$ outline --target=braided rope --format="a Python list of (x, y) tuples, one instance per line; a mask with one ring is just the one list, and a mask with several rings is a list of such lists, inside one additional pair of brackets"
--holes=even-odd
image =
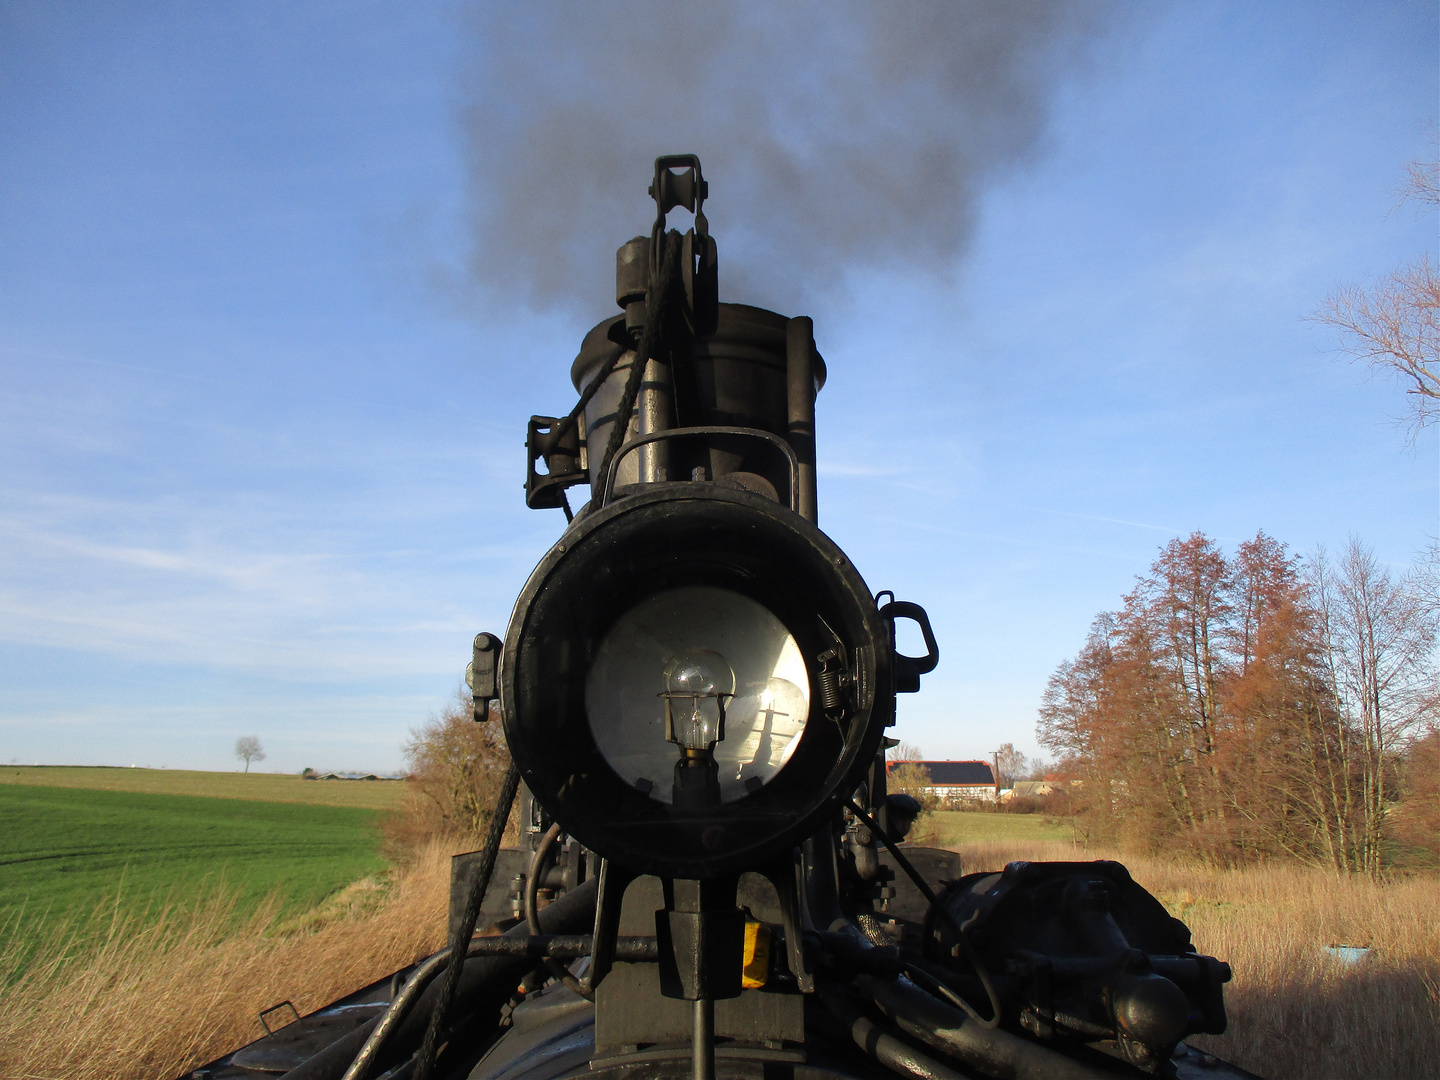
[(625, 439), (631, 416), (645, 372), (664, 331), (679, 281), (679, 264), (682, 247), (682, 238), (678, 231), (672, 230), (664, 237), (665, 247), (657, 281), (652, 281), (646, 319), (641, 337), (632, 361), (627, 381), (618, 404), (598, 477), (602, 485), (606, 482), (613, 459)]
[(465, 962), (468, 943), (473, 936), (480, 909), (492, 875), (500, 846), (520, 782), (519, 768), (512, 761), (506, 773), (490, 825), (477, 874), (467, 897), (465, 910), (457, 933), (450, 943), (451, 953), (438, 1000), (430, 1018), (422, 1047), (416, 1059), (415, 1080), (427, 1080), (433, 1068), (444, 1020), (451, 1007)]

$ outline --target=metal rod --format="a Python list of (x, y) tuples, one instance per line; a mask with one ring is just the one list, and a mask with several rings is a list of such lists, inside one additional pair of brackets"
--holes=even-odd
[(431, 955), (416, 968), (389, 1006), (344, 1074), (342, 1080), (363, 1080), (368, 1074), (372, 1064), (392, 1033), (404, 1021), (415, 1002), (449, 960), (451, 949), (447, 947)]
[(788, 320), (786, 330), (788, 439), (797, 456), (798, 492), (792, 492), (792, 503), (801, 515), (813, 523), (817, 521), (815, 402), (813, 322), (811, 318), (801, 316)]
[[(593, 938), (589, 935), (539, 935), (526, 938), (489, 937), (473, 939), (468, 950), (469, 956), (494, 956), (523, 957), (536, 960), (555, 959), (574, 960), (591, 954)], [(615, 938), (612, 948), (614, 959), (629, 962), (653, 962), (659, 959), (659, 947), (654, 936), (637, 936)]]
[(693, 1080), (714, 1080), (715, 1073), (714, 1018), (714, 1005), (713, 1000), (703, 997), (694, 1001), (692, 1042), (693, 1058)]
[(624, 443), (611, 460), (609, 469), (604, 475), (599, 504), (606, 505), (611, 500), (620, 460), (637, 448), (659, 440), (674, 439), (705, 435), (731, 435), (757, 439), (775, 446), (786, 458), (790, 470), (791, 508), (799, 512), (799, 505), (796, 500), (801, 485), (799, 460), (791, 444), (777, 435), (762, 429), (728, 425), (704, 425), (669, 429), (635, 437)]

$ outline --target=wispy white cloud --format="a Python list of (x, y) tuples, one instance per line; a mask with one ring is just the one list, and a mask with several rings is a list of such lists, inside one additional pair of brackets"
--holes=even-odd
[(1019, 508), (1034, 512), (1081, 520), (1087, 520), (1120, 525), (1175, 535), (1183, 535), (1185, 531), (1169, 526), (1157, 525), (1119, 518), (1039, 507), (1028, 506)]
[(816, 464), (817, 475), (850, 478), (860, 477), (869, 478), (891, 477), (901, 475), (902, 470), (897, 466), (843, 462), (821, 459)]

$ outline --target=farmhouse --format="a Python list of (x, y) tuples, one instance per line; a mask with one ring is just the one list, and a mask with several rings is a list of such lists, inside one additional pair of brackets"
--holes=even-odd
[(1067, 788), (1072, 790), (1083, 786), (1083, 781), (1078, 779), (1063, 780), (1051, 777), (1040, 781), (1016, 781), (1012, 789), (1002, 790), (999, 795), (1000, 802), (1007, 802), (1015, 798), (1048, 796), (1056, 792), (1064, 792)]
[(978, 800), (993, 801), (997, 798), (998, 787), (991, 763), (984, 761), (890, 761), (886, 763), (887, 775), (896, 769), (906, 765), (915, 765), (924, 770), (930, 781), (926, 791), (944, 800)]
[(317, 774), (310, 770), (306, 770), (301, 777), (308, 780), (378, 781), (403, 779), (398, 776), (381, 776), (371, 773), (347, 773), (329, 772), (322, 774)]
[(1007, 802), (1015, 798), (1036, 797), (1046, 796), (1064, 787), (1064, 781), (1046, 780), (1040, 781), (1016, 781), (1011, 789), (1002, 791), (999, 796), (1001, 802)]

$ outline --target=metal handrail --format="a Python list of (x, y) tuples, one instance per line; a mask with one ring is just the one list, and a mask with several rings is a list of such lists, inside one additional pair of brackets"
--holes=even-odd
[(793, 447), (784, 439), (774, 433), (757, 428), (725, 425), (708, 425), (672, 428), (637, 436), (623, 444), (614, 456), (602, 485), (600, 506), (608, 505), (613, 493), (614, 483), (621, 460), (630, 452), (644, 445), (671, 438), (707, 435), (728, 435), (755, 438), (769, 443), (780, 449), (787, 459), (790, 473), (790, 509), (799, 513), (799, 483), (800, 469), (798, 457)]

